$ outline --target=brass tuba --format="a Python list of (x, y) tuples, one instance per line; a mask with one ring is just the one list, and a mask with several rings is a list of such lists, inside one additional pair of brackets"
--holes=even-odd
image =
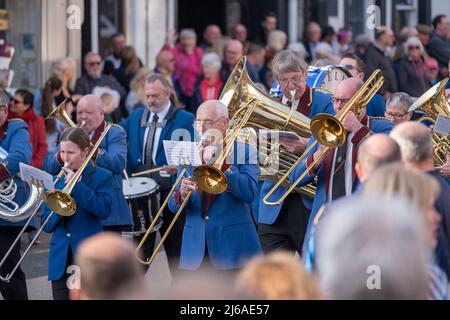
[[(256, 105), (245, 125), (257, 131), (262, 130), (268, 130), (291, 131), (296, 133), (302, 137), (308, 138), (311, 136), (310, 125), (310, 119), (296, 110), (295, 106), (290, 107), (283, 104), (266, 95), (249, 77), (246, 67), (246, 57), (243, 57), (236, 66), (229, 77), (220, 97), (220, 101), (225, 104), (228, 108), (230, 118), (233, 117), (229, 126), (233, 126), (233, 122), (238, 121), (244, 116), (252, 104)], [(275, 182), (279, 180), (290, 167), (294, 164), (298, 157), (297, 155), (289, 152), (278, 143), (269, 139), (265, 142), (259, 144), (259, 151), (261, 179), (268, 178)], [(299, 189), (300, 192), (312, 198), (315, 196), (315, 187), (310, 184)], [(289, 182), (284, 185), (288, 186)]]
[[(411, 112), (418, 110), (427, 114), (416, 120), (419, 122), (428, 122), (434, 126), (438, 118), (441, 117), (450, 118), (450, 107), (446, 98), (445, 89), (446, 85), (450, 78), (446, 78), (438, 83), (428, 90), (412, 104), (408, 111)], [(450, 137), (433, 131), (432, 136), (435, 154), (434, 158), (436, 166), (440, 166), (446, 163), (446, 155), (450, 153)]]

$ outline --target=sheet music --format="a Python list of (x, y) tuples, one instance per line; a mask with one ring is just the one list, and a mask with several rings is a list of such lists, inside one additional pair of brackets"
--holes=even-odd
[(45, 172), (34, 167), (28, 165), (21, 162), (20, 164), (19, 162), (20, 172), (22, 180), (30, 184), (31, 184), (32, 181), (36, 181), (41, 182), (45, 189), (46, 189), (50, 191), (54, 191), (55, 190), (52, 176), (49, 174)]
[(201, 161), (199, 153), (199, 148), (198, 143), (187, 141), (172, 141), (164, 140), (163, 142), (166, 158), (169, 166), (170, 165), (176, 166), (180, 165), (197, 166), (201, 165)]
[(439, 115), (436, 120), (436, 122), (433, 128), (433, 131), (436, 133), (446, 136), (450, 135), (450, 118), (442, 115)]

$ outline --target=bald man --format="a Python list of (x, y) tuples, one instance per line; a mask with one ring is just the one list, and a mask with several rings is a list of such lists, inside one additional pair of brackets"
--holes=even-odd
[[(241, 41), (234, 39), (230, 39), (227, 43), (224, 50), (224, 59), (222, 67), (220, 72), (222, 79), (228, 79), (231, 73), (244, 54), (244, 47)], [(249, 76), (253, 82), (257, 83), (261, 83), (258, 73), (253, 65), (247, 61), (246, 66)]]
[[(114, 193), (113, 198), (112, 211), (109, 217), (103, 221), (103, 226), (105, 230), (121, 233), (131, 228), (133, 224), (129, 208), (123, 193), (123, 179), (122, 175), (126, 165), (127, 153), (127, 148), (126, 133), (120, 126), (113, 124), (113, 125), (101, 143), (97, 154), (94, 158), (96, 165), (109, 171), (113, 174), (113, 187)], [(77, 123), (87, 132), (91, 139), (91, 143), (94, 144), (99, 140), (105, 128), (106, 124), (104, 117), (103, 104), (100, 98), (94, 95), (90, 94), (81, 98), (77, 105)], [(50, 158), (46, 165), (46, 170), (55, 176), (61, 169), (63, 162), (58, 151), (55, 157)]]
[[(226, 192), (214, 196), (199, 190), (196, 182), (191, 179), (185, 178), (169, 200), (169, 207), (172, 212), (177, 212), (190, 191), (193, 192), (186, 206), (186, 222), (183, 234), (180, 261), (180, 269), (193, 271), (210, 267), (220, 270), (235, 270), (241, 268), (247, 260), (262, 252), (255, 224), (252, 219), (249, 205), (257, 194), (257, 187), (259, 172), (259, 168), (256, 156), (256, 150), (248, 144), (243, 144), (235, 142), (232, 154), (228, 156), (229, 161), (220, 168), (224, 173), (228, 184)], [(195, 129), (203, 139), (200, 151), (200, 156), (204, 163), (213, 163), (220, 153), (220, 143), (229, 123), (227, 106), (217, 100), (208, 100), (198, 107), (195, 125)], [(189, 168), (186, 177), (193, 175), (193, 168)], [(180, 167), (178, 174), (182, 171)]]
[(396, 141), (387, 135), (385, 134), (374, 134), (369, 137), (363, 142), (358, 150), (357, 161), (355, 165), (355, 171), (359, 179), (362, 183), (368, 179), (376, 169), (385, 164), (394, 162), (401, 161), (401, 153), (400, 148)]
[[(372, 119), (365, 114), (365, 109), (359, 110), (355, 110), (353, 106), (342, 120), (342, 124), (347, 133), (346, 142), (341, 146), (337, 148), (328, 149), (324, 156), (319, 160), (315, 167), (309, 170), (298, 186), (300, 187), (312, 182), (317, 175), (318, 183), (316, 193), (305, 237), (304, 244), (308, 243), (309, 234), (311, 226), (319, 209), (326, 203), (352, 194), (358, 187), (360, 183), (355, 171), (356, 156), (360, 145), (366, 138), (375, 133), (381, 133), (388, 134), (393, 127), (392, 123), (386, 120)], [(340, 112), (351, 98), (362, 86), (363, 82), (356, 78), (348, 78), (340, 83), (337, 87), (333, 99), (333, 106), (335, 114)], [(325, 149), (322, 145), (317, 144), (310, 154), (310, 156), (298, 166), (290, 177), (291, 182), (295, 182), (301, 174), (306, 171), (307, 166)], [(315, 138), (311, 137), (308, 146), (314, 142)]]
[[(439, 232), (438, 237), (437, 255), (439, 264), (449, 277), (450, 275), (449, 253), (450, 245), (450, 187), (440, 173), (439, 169), (434, 167), (434, 148), (430, 129), (421, 123), (410, 121), (397, 125), (389, 135), (399, 144), (402, 154), (402, 160), (406, 167), (414, 171), (426, 173), (434, 177), (439, 182), (441, 191), (435, 203), (435, 207), (442, 217), (442, 221)], [(443, 262), (444, 259), (448, 261)]]
[(134, 255), (135, 249), (134, 245), (130, 242), (125, 240), (113, 233), (105, 232), (92, 237), (82, 242), (78, 250), (76, 258), (76, 264), (80, 269), (80, 288), (75, 288), (71, 289), (70, 294), (71, 300), (114, 300), (145, 299), (149, 299), (149, 290), (142, 269)]

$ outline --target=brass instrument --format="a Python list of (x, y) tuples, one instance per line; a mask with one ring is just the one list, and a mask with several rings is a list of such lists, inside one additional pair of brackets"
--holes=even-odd
[(77, 126), (72, 120), (69, 114), (68, 115), (65, 109), (65, 104), (67, 100), (66, 98), (61, 104), (54, 108), (52, 112), (47, 116), (45, 120), (52, 118), (55, 118), (62, 122), (67, 128), (76, 128)]
[[(441, 81), (428, 90), (412, 104), (408, 111), (411, 112), (419, 110), (427, 114), (416, 120), (419, 122), (428, 122), (435, 126), (438, 117), (443, 117), (450, 118), (450, 107), (446, 98), (445, 89), (446, 85), (450, 78), (446, 78)], [(450, 153), (450, 136), (446, 136), (433, 131), (432, 135), (435, 157), (434, 155), (435, 165), (437, 166), (441, 166), (446, 163), (446, 155)]]
[[(327, 114), (318, 114), (311, 119), (311, 131), (316, 140), (310, 146), (288, 171), (284, 175), (268, 193), (263, 200), (266, 205), (280, 205), (289, 194), (301, 181), (306, 175), (323, 157), (330, 148), (337, 148), (345, 143), (347, 134), (342, 124), (342, 121), (348, 112), (354, 107), (355, 115), (359, 115), (361, 111), (373, 97), (383, 84), (384, 78), (380, 70), (376, 69), (369, 78), (362, 86), (335, 116)], [(269, 198), (276, 190), (289, 176), (292, 171), (303, 161), (308, 157), (310, 153), (318, 143), (325, 146), (324, 150), (320, 153), (306, 169), (282, 196), (276, 201), (268, 201)]]
[[(265, 94), (249, 77), (246, 68), (246, 57), (243, 57), (236, 66), (229, 78), (224, 88), (220, 97), (220, 101), (228, 107), (230, 118), (233, 117), (234, 121), (242, 117), (245, 111), (252, 103), (257, 105), (247, 122), (245, 127), (250, 127), (256, 130), (270, 130), (291, 131), (296, 133), (302, 137), (309, 138), (311, 134), (310, 127), (310, 119), (296, 110), (296, 105), (291, 107), (284, 105)], [(298, 157), (297, 155), (289, 152), (281, 146), (279, 142), (269, 141), (259, 144), (260, 170), (261, 172), (260, 179), (270, 179), (275, 182), (279, 180), (283, 175), (295, 162)], [(315, 194), (315, 187), (312, 185), (307, 185), (298, 190), (309, 197), (313, 198)]]
[[(28, 246), (11, 272), (5, 277), (0, 276), (0, 281), (9, 282), (17, 270), (29, 251), (36, 241), (46, 225), (47, 225), (54, 213), (66, 217), (72, 216), (76, 211), (76, 203), (70, 194), (78, 181), (87, 165), (94, 155), (100, 144), (107, 134), (112, 125), (108, 124), (97, 142), (91, 150), (87, 157), (72, 178), (66, 185), (63, 190), (57, 190), (46, 193), (39, 199), (37, 208), (39, 208), (44, 201), (52, 211), (45, 220)], [(0, 263), (0, 267), (3, 265), (11, 253), (13, 249), (21, 239), (21, 237), (31, 223), (33, 218), (38, 211), (37, 209), (30, 217), (13, 243), (3, 258)], [(58, 175), (54, 183), (56, 184), (62, 177), (65, 171), (64, 169), (71, 164), (66, 163)], [(43, 188), (38, 186), (41, 194), (43, 194)]]

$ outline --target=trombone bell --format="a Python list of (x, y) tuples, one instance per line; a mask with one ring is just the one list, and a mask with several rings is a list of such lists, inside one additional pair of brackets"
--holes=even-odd
[(314, 137), (323, 145), (330, 148), (335, 148), (345, 143), (346, 139), (346, 133), (344, 128), (341, 122), (333, 116), (328, 114), (317, 114), (311, 121), (311, 131)]
[(60, 215), (65, 217), (69, 217), (75, 214), (77, 207), (76, 203), (72, 197), (69, 194), (59, 190), (56, 190), (53, 192), (45, 194), (44, 199), (50, 209)]
[(208, 193), (216, 195), (224, 192), (228, 189), (228, 184), (224, 173), (220, 170), (212, 166), (208, 165), (202, 165), (194, 169), (193, 175), (195, 178), (196, 182), (200, 189)]

